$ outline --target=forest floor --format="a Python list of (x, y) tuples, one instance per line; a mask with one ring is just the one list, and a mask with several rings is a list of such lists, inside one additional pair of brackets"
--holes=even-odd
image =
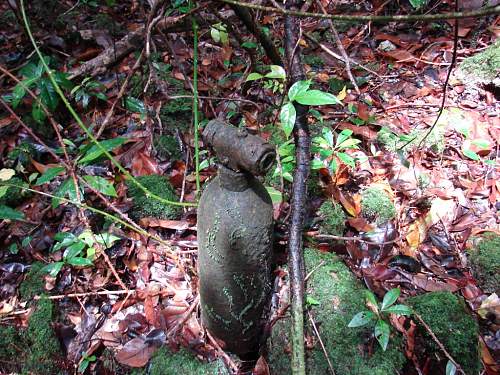
[[(58, 95), (22, 25), (22, 9), (0, 3), (0, 337), (0, 372), (47, 373), (170, 373), (150, 361), (155, 353), (176, 352), (188, 359), (164, 365), (178, 367), (193, 357), (209, 362), (219, 357), (228, 369), (236, 363), (200, 326), (198, 294), (196, 204), (201, 189), (216, 173), (216, 160), (206, 147), (197, 148), (193, 115), (193, 84), (198, 84), (200, 128), (213, 117), (250, 130), (277, 147), (279, 163), (262, 181), (274, 199), (276, 280), (273, 299), (282, 298), (274, 316), (281, 314), (287, 286), (286, 250), (291, 186), (295, 164), (293, 142), (285, 135), (279, 117), (286, 86), (286, 72), (269, 61), (259, 44), (229, 8), (218, 2), (203, 2), (191, 13), (186, 1), (160, 2), (154, 9), (137, 1), (33, 1), (25, 9), (36, 42), (71, 106), (84, 124), (123, 168), (114, 165), (92, 141)], [(454, 362), (474, 373), (498, 374), (500, 354), (499, 250), (500, 246), (499, 114), (500, 28), (498, 16), (459, 21), (456, 65), (449, 79), (443, 108), (443, 90), (453, 57), (453, 21), (401, 23), (335, 22), (335, 32), (328, 21), (303, 17), (300, 46), (305, 71), (313, 86), (336, 96), (342, 104), (311, 107), (308, 119), (314, 141), (304, 242), (311, 252), (337, 254), (343, 265), (330, 266), (354, 284), (363, 306), (365, 288), (381, 299), (399, 287), (401, 304), (427, 306), (417, 298), (433, 292), (450, 292), (463, 309), (473, 333), (472, 347), (448, 342), (448, 336), (461, 337), (461, 319), (435, 324), (431, 315), (426, 329), (418, 317), (387, 315), (392, 341), (405, 358), (394, 371), (376, 373), (437, 374)], [(323, 1), (330, 13), (389, 14), (419, 13), (407, 2), (360, 1), (353, 5), (341, 0), (336, 6)], [(259, 11), (255, 17), (282, 50), (283, 16)], [(372, 331), (364, 330), (356, 353), (361, 357), (384, 356)], [(166, 205), (131, 187), (129, 173), (162, 199), (185, 202), (185, 206)], [(319, 326), (319, 332), (307, 332), (307, 351), (320, 350), (328, 334)], [(430, 2), (421, 12), (447, 12), (453, 9), (451, 2)], [(348, 56), (357, 90), (349, 76), (336, 43), (336, 31)], [(312, 312), (320, 297), (336, 300), (334, 295), (312, 291), (306, 308)], [(261, 356), (255, 374), (273, 374), (269, 356)], [(199, 29), (195, 57), (191, 16), (195, 16)], [(191, 373), (219, 373), (222, 367), (196, 368)], [(324, 257), (308, 271), (320, 266), (333, 260)], [(468, 351), (477, 363), (462, 362)], [(314, 1), (308, 11), (322, 12)], [(337, 374), (346, 374), (339, 365), (333, 361)], [(193, 77), (195, 58), (198, 62), (198, 77)], [(309, 319), (327, 319), (318, 312)]]

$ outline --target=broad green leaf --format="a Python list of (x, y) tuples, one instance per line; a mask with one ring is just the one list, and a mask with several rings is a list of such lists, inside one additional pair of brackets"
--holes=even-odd
[(373, 307), (377, 308), (378, 307), (378, 303), (376, 297), (372, 291), (367, 290), (365, 294), (366, 299), (368, 304), (369, 304)]
[(66, 169), (63, 167), (51, 167), (53, 168), (48, 168), (37, 180), (34, 186), (38, 186), (51, 181), (58, 175)]
[(9, 249), (8, 247), (10, 253), (14, 255), (17, 254), (18, 254), (19, 250), (18, 245), (16, 243), (12, 243), (9, 247)]
[(322, 129), (322, 134), (327, 143), (330, 147), (333, 147), (333, 133), (330, 128), (324, 127)]
[(33, 238), (33, 236), (28, 236), (24, 238), (21, 243), (22, 247), (25, 248), (30, 244)]
[(9, 186), (0, 186), (0, 198), (1, 198), (6, 195), (8, 188), (9, 190)]
[(387, 313), (390, 313), (398, 315), (404, 315), (408, 316), (412, 314), (412, 312), (411, 308), (405, 305), (399, 304), (398, 305), (394, 305), (389, 307), (384, 310), (383, 311)]
[(251, 72), (247, 77), (246, 82), (251, 81), (259, 80), (260, 79), (264, 77), (259, 73), (255, 72)]
[(395, 303), (399, 297), (401, 290), (398, 288), (394, 288), (390, 290), (389, 290), (384, 296), (381, 307), (382, 312), (383, 311), (388, 307)]
[(50, 276), (55, 277), (56, 277), (62, 268), (64, 264), (64, 262), (53, 262), (55, 263), (51, 263), (42, 268), (42, 271), (47, 272)]
[(129, 110), (136, 113), (144, 114), (146, 113), (146, 109), (144, 103), (140, 100), (134, 97), (128, 96), (127, 96), (125, 100), (125, 107)]
[(26, 93), (26, 91), (24, 87), (20, 84), (17, 84), (14, 88), (13, 92), (12, 93), (12, 106), (15, 110), (17, 108), (21, 101), (24, 97)]
[(54, 252), (66, 247), (67, 247), (79, 241), (79, 239), (73, 234), (69, 232), (58, 232), (54, 237), (54, 239), (59, 242), (54, 244), (51, 251)]
[(358, 148), (356, 145), (362, 142), (358, 139), (352, 138), (346, 140), (337, 146), (338, 148), (343, 149), (354, 149)]
[(69, 258), (65, 261), (69, 264), (73, 266), (82, 266), (80, 267), (92, 266), (93, 264), (93, 262), (89, 259), (81, 257), (72, 257), (74, 258)]
[(336, 154), (339, 159), (345, 164), (352, 168), (355, 168), (355, 162), (354, 158), (347, 154), (342, 152), (337, 152)]
[(243, 43), (240, 45), (244, 48), (256, 48), (259, 46), (254, 42), (247, 41)]
[(319, 152), (321, 159), (324, 160), (328, 158), (333, 154), (333, 150), (329, 149), (320, 149)]
[(290, 88), (288, 92), (288, 97), (290, 101), (292, 101), (296, 100), (296, 97), (301, 95), (305, 93), (309, 88), (311, 84), (311, 80), (301, 80), (303, 81), (298, 81), (293, 84)]
[(339, 134), (337, 138), (336, 145), (336, 147), (340, 147), (338, 146), (340, 145), (348, 139), (350, 138), (353, 133), (353, 131), (349, 129), (344, 129)]
[(316, 306), (320, 305), (320, 302), (314, 298), (310, 296), (307, 296), (306, 299), (306, 305), (309, 306)]
[(289, 140), (281, 145), (278, 149), (278, 152), (281, 157), (292, 155), (294, 155), (295, 151), (295, 146), (293, 142), (292, 144), (292, 140)]
[(11, 169), (4, 168), (0, 170), (0, 181), (7, 181), (11, 179), (15, 174), (15, 170)]
[(347, 326), (351, 328), (364, 326), (374, 319), (375, 318), (375, 314), (373, 312), (369, 311), (363, 311), (361, 312), (356, 314), (349, 323)]
[(306, 105), (323, 105), (338, 104), (342, 103), (332, 94), (318, 90), (309, 90), (294, 96), (294, 100), (301, 104)]
[(55, 81), (66, 90), (70, 90), (72, 89), (74, 85), (68, 78), (69, 77), (68, 73), (59, 71), (55, 71), (54, 74)]
[(480, 156), (475, 152), (469, 149), (464, 149), (462, 150), (464, 155), (465, 156), (471, 159), (476, 161), (480, 161)]
[[(61, 202), (60, 198), (66, 198), (74, 202), (78, 202), (78, 197), (77, 193), (73, 179), (69, 178), (64, 181), (54, 193), (55, 196), (52, 200), (52, 207), (55, 208), (59, 206)], [(83, 194), (80, 190), (80, 198)]]
[(282, 193), (273, 187), (270, 186), (266, 186), (266, 189), (270, 196), (273, 204), (277, 204), (282, 202)]
[[(105, 153), (97, 145), (93, 144), (86, 152), (83, 158), (78, 161), (78, 164), (82, 164), (90, 162), (102, 156)], [(106, 140), (99, 142), (102, 147), (108, 152), (118, 147), (126, 142), (127, 138), (116, 138), (112, 139)]]
[(289, 102), (282, 107), (280, 114), (280, 119), (282, 128), (287, 138), (290, 136), (293, 130), (295, 124), (296, 116), (296, 111), (294, 105), (290, 102)]
[(106, 249), (110, 247), (117, 241), (121, 239), (121, 238), (109, 233), (105, 232), (93, 235), (91, 231), (85, 230), (77, 237), (85, 242), (89, 246), (93, 246), (95, 242), (94, 241), (94, 237), (96, 242), (103, 245)]
[(386, 351), (389, 340), (390, 334), (390, 326), (384, 320), (380, 319), (379, 319), (375, 325), (374, 334), (381, 347), (384, 351)]
[(455, 375), (456, 373), (457, 368), (456, 367), (449, 359), (446, 366), (446, 375)]
[(23, 220), (24, 218), (24, 213), (23, 213), (5, 205), (0, 205), (0, 220), (6, 219), (11, 220)]
[(217, 28), (213, 27), (211, 27), (210, 32), (211, 36), (215, 43), (219, 43), (221, 41), (220, 32)]
[(44, 70), (44, 68), (40, 61), (38, 64), (31, 62), (26, 65), (22, 68), (19, 71), (22, 76), (29, 79), (35, 79), (41, 77), (42, 74)]
[(113, 184), (104, 178), (99, 176), (94, 176), (88, 175), (83, 177), (84, 180), (94, 189), (105, 195), (113, 197), (117, 197), (117, 194)]
[(46, 115), (41, 106), (39, 102), (38, 101), (32, 104), (32, 116), (35, 121), (41, 124), (45, 121)]
[(73, 258), (81, 254), (82, 250), (86, 247), (86, 245), (83, 241), (79, 241), (67, 247), (63, 254), (63, 259), (68, 259)]
[(57, 107), (59, 98), (51, 82), (48, 78), (44, 78), (40, 80), (38, 87), (40, 91), (40, 98), (43, 104), (48, 107), (50, 111), (54, 111)]
[(480, 149), (484, 149), (487, 150), (491, 146), (489, 141), (482, 139), (475, 139), (471, 141), (472, 144), (480, 148)]
[(355, 118), (351, 118), (350, 121), (354, 124), (358, 126), (364, 125), (365, 123), (365, 121), (358, 117), (353, 117)]
[(283, 67), (282, 67), (278, 65), (271, 65), (270, 68), (271, 68), (271, 72), (267, 73), (265, 76), (266, 78), (279, 79), (286, 79), (286, 73)]
[(428, 0), (409, 0), (410, 4), (416, 9), (419, 9), (426, 4)]
[(316, 170), (319, 169), (324, 168), (324, 165), (322, 161), (317, 159), (313, 159), (311, 162), (311, 168), (312, 170)]

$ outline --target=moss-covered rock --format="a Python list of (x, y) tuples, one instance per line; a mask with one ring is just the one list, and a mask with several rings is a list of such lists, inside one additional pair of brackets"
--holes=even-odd
[(345, 221), (348, 219), (341, 205), (335, 202), (328, 200), (321, 205), (319, 209), (319, 213), (323, 220), (320, 226), (321, 232), (333, 235), (342, 236), (344, 232), (345, 228)]
[(462, 61), (458, 69), (459, 75), (462, 75), (463, 81), (469, 83), (492, 84), (499, 88), (500, 84), (500, 40), (497, 40), (496, 42), (483, 51)]
[(137, 375), (218, 375), (227, 373), (222, 363), (219, 361), (208, 363), (203, 362), (197, 359), (194, 355), (183, 349), (176, 353), (170, 351), (165, 347), (161, 347), (154, 355), (146, 369), (135, 370), (132, 374)]
[(27, 348), (27, 356), (23, 368), (24, 372), (29, 372), (37, 374), (50, 374), (54, 373), (57, 366), (55, 361), (56, 357), (60, 351), (60, 346), (52, 328), (51, 324), (53, 316), (53, 302), (45, 298), (41, 298), (38, 303), (35, 310), (30, 317), (28, 323), (28, 328), (25, 334), (26, 339), (29, 344)]
[[(146, 196), (145, 192), (138, 187), (133, 181), (127, 181), (128, 190), (128, 194), (133, 200), (133, 208), (130, 215), (137, 220), (144, 217), (153, 217), (163, 219), (174, 219), (178, 218), (180, 211), (179, 206), (171, 205), (150, 197)], [(178, 201), (178, 197), (174, 189), (166, 176), (158, 175), (137, 176), (137, 180), (152, 193), (160, 197), (170, 201)]]
[[(419, 314), (428, 325), (436, 336), (442, 343), (450, 354), (462, 367), (466, 374), (478, 374), (481, 364), (479, 357), (478, 344), (478, 324), (468, 313), (464, 301), (453, 294), (449, 292), (432, 292), (407, 299), (406, 303), (413, 307), (414, 311)], [(446, 365), (447, 359), (423, 327), (419, 327), (419, 332), (425, 340), (426, 358), (437, 358), (441, 359), (439, 364), (443, 369), (435, 373), (444, 373), (444, 369)]]
[(19, 335), (15, 328), (10, 326), (5, 327), (0, 325), (0, 363), (4, 361), (9, 361), (11, 357), (16, 357), (18, 353), (19, 349), (19, 345), (21, 344)]
[(474, 276), (485, 293), (496, 293), (500, 296), (500, 236), (494, 233), (488, 233), (479, 239), (475, 248), (471, 249), (469, 253), (469, 260)]
[(158, 156), (162, 159), (176, 160), (180, 158), (181, 154), (179, 144), (175, 138), (175, 137), (168, 135), (159, 135), (154, 137), (154, 141), (153, 142)]
[(24, 280), (21, 284), (19, 288), (19, 292), (21, 299), (27, 301), (31, 301), (34, 297), (43, 293), (44, 291), (44, 276), (47, 274), (42, 270), (44, 266), (41, 262), (33, 262), (31, 267)]
[(361, 207), (363, 217), (378, 224), (384, 223), (392, 219), (396, 216), (396, 212), (394, 204), (388, 194), (382, 189), (378, 187), (369, 187), (362, 192)]
[[(308, 300), (312, 303), (310, 310), (334, 369), (337, 374), (376, 375), (394, 375), (404, 366), (405, 358), (400, 350), (401, 340), (397, 334), (392, 335), (386, 352), (383, 352), (372, 336), (373, 327), (349, 328), (348, 324), (355, 314), (366, 309), (364, 298), (365, 290), (339, 258), (332, 254), (306, 249), (305, 254), (306, 267), (308, 271), (314, 270), (308, 281), (307, 294)], [(290, 347), (290, 319), (286, 318), (278, 321), (273, 328), (271, 339), (269, 340), (270, 348), (269, 363), (272, 375), (290, 374), (290, 357), (286, 353)], [(320, 345), (316, 342), (314, 349), (307, 352), (307, 360), (308, 374), (314, 375), (329, 374), (328, 364)], [(317, 338), (308, 323), (307, 328), (309, 336)]]

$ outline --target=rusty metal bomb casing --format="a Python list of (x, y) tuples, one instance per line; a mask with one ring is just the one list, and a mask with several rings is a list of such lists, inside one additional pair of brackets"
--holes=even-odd
[(270, 169), (275, 160), (275, 152), (274, 148), (259, 137), (248, 134), (247, 129), (230, 126), (218, 120), (212, 120), (205, 126), (202, 137), (204, 141), (213, 148), (219, 158), (220, 162), (226, 167), (235, 171), (244, 171), (254, 175), (263, 175)]
[(212, 121), (206, 127), (203, 133), (204, 142), (213, 147), (219, 159), (224, 160), (217, 177), (207, 185), (201, 197), (198, 210), (198, 223), (200, 298), (202, 321), (211, 334), (224, 342), (224, 349), (241, 356), (258, 351), (263, 325), (263, 320), (271, 292), (271, 267), (273, 224), (273, 211), (271, 199), (266, 189), (251, 173), (264, 173), (272, 166), (275, 156), (273, 148), (261, 139), (219, 121)]

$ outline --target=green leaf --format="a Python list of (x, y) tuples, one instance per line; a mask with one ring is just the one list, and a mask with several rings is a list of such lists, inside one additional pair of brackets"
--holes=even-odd
[(113, 197), (117, 197), (117, 193), (112, 183), (105, 179), (105, 178), (98, 176), (94, 176), (88, 175), (83, 177), (84, 180), (94, 189), (105, 195)]
[(81, 257), (75, 257), (67, 259), (67, 263), (73, 266), (82, 266), (80, 267), (92, 266), (93, 264), (93, 262), (89, 259)]
[(259, 73), (255, 72), (251, 72), (247, 77), (246, 82), (251, 81), (259, 80), (260, 79), (264, 77)]
[(56, 277), (62, 268), (64, 264), (64, 262), (53, 262), (55, 263), (51, 263), (42, 268), (43, 273), (44, 272), (47, 272), (50, 276), (55, 277)]
[(481, 139), (475, 139), (471, 141), (471, 145), (472, 144), (476, 146), (481, 149), (485, 150), (489, 149), (490, 145), (490, 144), (487, 140)]
[(456, 373), (457, 368), (456, 367), (449, 359), (446, 366), (446, 375), (455, 375)]
[(41, 124), (45, 121), (46, 115), (41, 106), (39, 102), (38, 101), (32, 104), (32, 116), (35, 121)]
[(63, 167), (51, 167), (53, 168), (48, 168), (37, 180), (34, 186), (38, 186), (51, 181), (58, 175), (66, 169)]
[(18, 245), (16, 243), (12, 243), (9, 247), (9, 249), (8, 247), (10, 253), (14, 255), (19, 253)]
[(296, 100), (296, 97), (301, 95), (305, 93), (309, 88), (311, 84), (311, 80), (301, 80), (303, 81), (298, 81), (293, 84), (290, 88), (288, 92), (288, 97), (290, 101), (292, 101)]
[(266, 186), (266, 189), (270, 196), (273, 204), (281, 203), (282, 201), (282, 193), (273, 187), (269, 186)]
[(353, 138), (351, 138), (346, 140), (337, 146), (338, 148), (343, 149), (355, 149), (359, 147), (355, 146), (360, 143), (361, 143), (361, 141), (357, 139)]
[(9, 186), (0, 186), (0, 198), (1, 198), (6, 194), (8, 189), (9, 189)]
[[(67, 197), (71, 201), (76, 202), (78, 201), (78, 197), (73, 179), (69, 178), (64, 181), (54, 193), (55, 197), (52, 200), (52, 207), (55, 208), (59, 206), (61, 202), (59, 198), (63, 198)], [(83, 194), (80, 191), (80, 198)]]
[(324, 168), (324, 165), (322, 161), (317, 159), (313, 159), (311, 162), (311, 168), (312, 170), (316, 170), (319, 169)]
[(144, 114), (146, 113), (146, 109), (144, 103), (140, 100), (134, 97), (128, 96), (127, 96), (125, 100), (125, 108), (126, 108), (131, 111), (137, 113)]
[(399, 304), (398, 305), (394, 305), (389, 307), (384, 310), (383, 311), (387, 313), (390, 313), (398, 315), (404, 315), (409, 316), (413, 313), (412, 312), (411, 308), (405, 305)]
[(59, 98), (51, 82), (48, 78), (44, 78), (40, 80), (40, 81), (38, 86), (40, 90), (40, 98), (43, 104), (47, 106), (50, 111), (54, 111), (57, 107)]
[(24, 218), (24, 213), (20, 212), (5, 205), (0, 205), (0, 220), (6, 219), (11, 220), (23, 220)]
[[(82, 164), (90, 162), (100, 157), (104, 154), (104, 151), (96, 145), (94, 143), (87, 151), (82, 159), (78, 160), (78, 164)], [(102, 147), (108, 152), (118, 147), (126, 142), (127, 138), (116, 138), (112, 139), (106, 140), (99, 142)]]
[(365, 121), (360, 118), (356, 117), (355, 118), (351, 118), (350, 121), (354, 124), (358, 126), (364, 125), (365, 123)]
[(33, 238), (32, 236), (28, 236), (24, 238), (21, 243), (22, 247), (25, 248), (29, 245)]
[(342, 152), (337, 152), (336, 154), (339, 159), (345, 164), (352, 168), (355, 168), (355, 162), (354, 158), (347, 154)]
[(17, 108), (21, 101), (24, 97), (26, 93), (26, 91), (24, 87), (20, 84), (17, 84), (14, 88), (13, 92), (12, 93), (12, 106), (15, 110)]
[(51, 251), (54, 252), (66, 247), (67, 247), (79, 241), (79, 239), (73, 234), (69, 232), (58, 232), (54, 237), (54, 239), (58, 242), (54, 244)]
[(211, 27), (210, 32), (211, 36), (215, 43), (219, 43), (221, 41), (220, 32), (217, 28), (213, 27)]
[(327, 144), (331, 147), (333, 147), (333, 133), (330, 128), (324, 127), (322, 129), (322, 134)]
[(280, 120), (282, 128), (287, 138), (290, 136), (293, 130), (295, 124), (296, 116), (296, 111), (294, 105), (290, 102), (283, 106), (280, 112)]
[(416, 9), (418, 9), (425, 5), (427, 2), (427, 0), (409, 0), (410, 4)]
[(464, 155), (465, 156), (471, 159), (476, 161), (480, 161), (480, 156), (475, 152), (469, 149), (464, 149), (462, 150)]
[(354, 316), (350, 322), (349, 321), (348, 327), (352, 328), (357, 327), (365, 326), (367, 324), (375, 318), (375, 314), (373, 312), (369, 311), (362, 311)]
[(324, 105), (337, 104), (341, 104), (337, 97), (332, 94), (318, 90), (309, 90), (295, 96), (294, 100), (301, 104), (306, 105)]
[(389, 340), (390, 334), (390, 326), (384, 320), (380, 319), (379, 319), (375, 325), (374, 334), (381, 347), (384, 351), (386, 351)]
[(373, 307), (377, 307), (378, 305), (378, 303), (376, 297), (372, 291), (367, 290), (365, 294), (366, 299), (368, 303), (372, 305)]
[(259, 46), (254, 42), (247, 41), (243, 43), (242, 42), (241, 47), (246, 48), (256, 48)]
[(63, 255), (63, 259), (68, 259), (73, 258), (81, 254), (82, 250), (86, 247), (86, 245), (83, 241), (79, 241), (67, 247)]
[(401, 292), (402, 291), (398, 288), (394, 288), (390, 290), (384, 295), (384, 296), (381, 307), (382, 312), (383, 311), (388, 307), (395, 303), (396, 302)]
[(266, 78), (277, 79), (282, 79), (282, 80), (286, 79), (286, 73), (283, 67), (282, 67), (278, 65), (271, 65), (270, 68), (271, 68), (271, 72), (267, 73), (265, 76)]
[(353, 131), (349, 129), (344, 129), (339, 134), (337, 138), (336, 144), (336, 148), (337, 147), (348, 139), (353, 133)]
[(306, 299), (306, 305), (309, 306), (316, 306), (320, 305), (320, 302), (312, 297), (311, 296), (307, 296)]

